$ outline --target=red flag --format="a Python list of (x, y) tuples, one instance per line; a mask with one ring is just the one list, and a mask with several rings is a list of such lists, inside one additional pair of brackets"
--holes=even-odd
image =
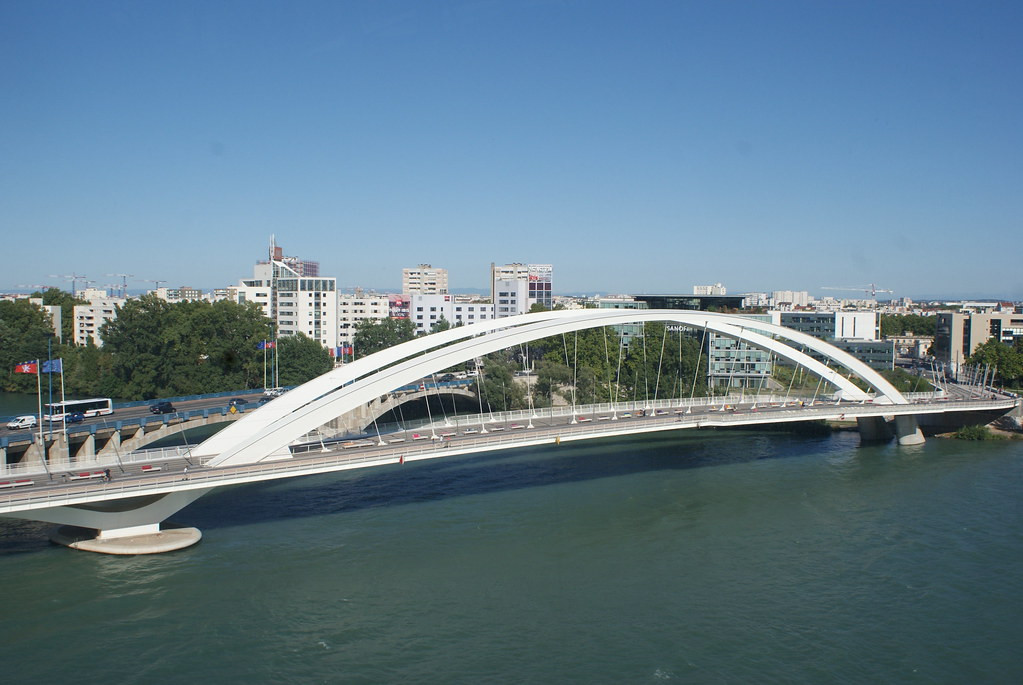
[(34, 374), (38, 373), (38, 365), (37, 361), (33, 361), (29, 362), (24, 362), (17, 365), (14, 370), (14, 373), (30, 373)]

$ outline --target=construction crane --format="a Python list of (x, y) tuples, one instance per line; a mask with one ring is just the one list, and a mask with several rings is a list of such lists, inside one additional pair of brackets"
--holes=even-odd
[(876, 298), (877, 293), (893, 293), (893, 291), (889, 289), (878, 288), (874, 283), (867, 286), (838, 287), (822, 286), (821, 290), (850, 291), (861, 291), (868, 295), (872, 298)]
[(72, 285), (72, 296), (75, 297), (77, 293), (76, 283), (80, 280), (85, 280), (87, 276), (74, 273), (61, 275), (50, 274), (49, 277), (54, 278), (61, 278), (70, 281)]
[[(121, 298), (126, 298), (126, 284), (128, 278), (132, 278), (135, 276), (131, 274), (115, 273), (109, 273), (105, 276), (112, 277), (119, 277), (123, 280), (120, 286), (121, 294)], [(116, 288), (118, 286), (108, 286)]]
[(154, 290), (159, 290), (160, 286), (160, 284), (168, 282), (167, 280), (147, 279), (143, 279), (147, 282), (150, 282), (155, 284), (155, 286)]

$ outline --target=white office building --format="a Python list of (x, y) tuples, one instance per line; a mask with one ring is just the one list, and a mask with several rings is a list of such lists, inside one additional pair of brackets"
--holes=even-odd
[(409, 301), (410, 318), (415, 325), (417, 334), (429, 333), (434, 325), (445, 319), (451, 326), (466, 325), (494, 318), (494, 304), (476, 301), (471, 298), (451, 295), (425, 295), (411, 294)]
[(528, 312), (531, 304), (528, 294), (528, 281), (517, 279), (498, 279), (494, 281), (493, 308), (495, 318), (504, 318)]
[(336, 279), (302, 275), (318, 272), (318, 265), (314, 262), (307, 262), (291, 257), (283, 257), (281, 250), (271, 242), (270, 260), (255, 264), (252, 279), (244, 279), (233, 289), (236, 302), (254, 302), (260, 305), (267, 317), (276, 323), (278, 335), (284, 336), (302, 333), (329, 349), (338, 346), (338, 301)]
[(726, 295), (727, 291), (726, 287), (720, 283), (716, 283), (712, 285), (693, 285), (693, 295), (703, 296)]
[(532, 305), (538, 303), (548, 309), (553, 309), (553, 296), (552, 292), (553, 266), (549, 264), (529, 264), (515, 263), (498, 266), (492, 263), (491, 270), (492, 301), (494, 302), (499, 318), (511, 314), (501, 314), (499, 302), (499, 290), (510, 291), (509, 287), (498, 288), (498, 282), (513, 280), (521, 281), (526, 284), (526, 304), (520, 313), (528, 312)]

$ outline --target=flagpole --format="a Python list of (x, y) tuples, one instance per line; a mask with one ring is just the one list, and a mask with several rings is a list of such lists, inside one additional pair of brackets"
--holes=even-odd
[(49, 469), (48, 462), (47, 448), (43, 434), (42, 422), (41, 379), (40, 360), (36, 359), (37, 390), (39, 419), (39, 435), (41, 451), (41, 461), (45, 469), (50, 480), (52, 480), (52, 474)]
[[(51, 405), (53, 400), (52, 393), (53, 392), (52, 385), (52, 336), (48, 336), (48, 353), (47, 370), (49, 371), (48, 376), (49, 402)], [(48, 433), (52, 439), (52, 421), (49, 427)]]
[[(67, 450), (67, 459), (69, 466), (71, 462), (70, 444), (68, 423), (65, 416), (64, 427), (64, 434)], [(60, 367), (61, 389), (61, 403), (66, 411), (65, 402), (65, 387), (63, 375), (62, 357), (59, 366)], [(52, 367), (51, 369), (51, 379), (52, 377)]]
[(36, 363), (37, 387), (37, 401), (39, 421), (39, 435), (40, 443), (43, 453), (43, 460), (45, 461), (46, 446), (45, 445), (43, 433), (43, 421), (41, 395), (41, 378), (39, 366), (39, 361), (37, 358)]

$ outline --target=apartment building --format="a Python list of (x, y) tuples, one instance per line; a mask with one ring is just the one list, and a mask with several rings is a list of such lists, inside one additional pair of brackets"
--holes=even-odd
[(402, 276), (402, 294), (414, 294), (435, 295), (448, 293), (448, 271), (443, 268), (436, 268), (429, 264), (421, 264), (416, 267), (403, 269)]

